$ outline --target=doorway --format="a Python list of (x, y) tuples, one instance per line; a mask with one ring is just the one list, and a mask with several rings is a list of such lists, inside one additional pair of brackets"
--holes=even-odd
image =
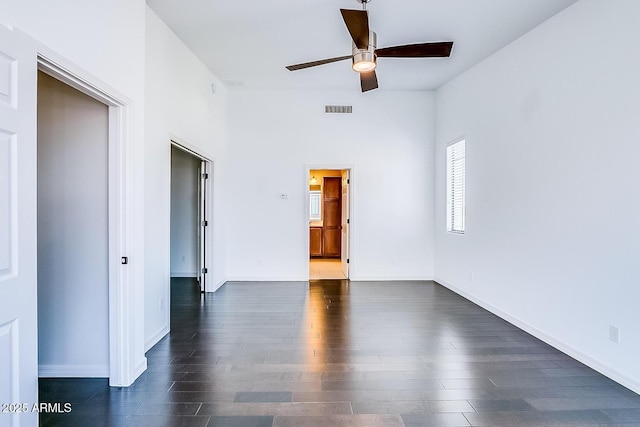
[(350, 263), (350, 212), (351, 208), (350, 169), (310, 168), (307, 171), (306, 184), (308, 191), (308, 208), (306, 214), (309, 225), (309, 250), (308, 254), (309, 264), (309, 280), (338, 279), (348, 279)]
[(181, 281), (181, 283), (197, 283), (201, 292), (207, 292), (207, 281), (211, 273), (209, 266), (211, 257), (210, 245), (211, 231), (210, 211), (211, 189), (210, 181), (211, 171), (211, 161), (182, 144), (171, 140), (171, 169), (170, 274), (171, 278), (192, 278), (193, 281)]
[(40, 377), (109, 377), (109, 115), (108, 106), (39, 70), (37, 90), (37, 251), (38, 361)]
[[(108, 363), (106, 370), (101, 361), (91, 361), (84, 365), (78, 360), (65, 360), (63, 365), (48, 364), (49, 374), (60, 376), (84, 375), (108, 376), (110, 386), (129, 386), (146, 368), (146, 360), (135, 340), (142, 328), (142, 314), (136, 311), (141, 294), (131, 282), (142, 273), (142, 262), (127, 267), (129, 256), (141, 260), (141, 246), (133, 239), (134, 215), (129, 203), (134, 195), (134, 149), (130, 124), (130, 100), (104, 83), (18, 30), (0, 26), (0, 163), (0, 230), (0, 360), (4, 372), (0, 395), (10, 402), (26, 397), (37, 402), (38, 340), (43, 331), (38, 331), (38, 249), (37, 126), (38, 70), (104, 104), (108, 112), (108, 260), (108, 303), (105, 308), (108, 315), (107, 355)], [(69, 169), (78, 161), (90, 163), (96, 159), (86, 158), (69, 163)], [(68, 264), (82, 263), (81, 259), (72, 259)], [(82, 205), (83, 200), (75, 200), (74, 206)], [(55, 264), (53, 268), (61, 269), (65, 265)]]
[[(73, 368), (76, 372), (80, 369), (87, 375), (94, 371), (93, 376), (108, 376), (110, 386), (129, 386), (146, 368), (146, 359), (135, 345), (136, 333), (140, 331), (142, 319), (133, 301), (140, 301), (134, 281), (141, 273), (142, 263), (131, 263), (130, 259), (141, 260), (140, 246), (134, 242), (135, 217), (132, 210), (135, 172), (134, 149), (130, 132), (130, 100), (53, 52), (43, 47), (37, 54), (37, 69), (107, 107), (108, 115), (108, 141), (107, 145), (108, 185), (108, 262), (108, 348), (109, 362), (105, 375), (103, 367), (92, 365), (78, 365)], [(60, 376), (71, 376), (58, 366), (53, 366)], [(34, 77), (34, 94), (37, 90), (37, 79)], [(34, 308), (37, 312), (38, 301), (34, 299)], [(91, 158), (81, 160), (89, 163), (95, 160)]]

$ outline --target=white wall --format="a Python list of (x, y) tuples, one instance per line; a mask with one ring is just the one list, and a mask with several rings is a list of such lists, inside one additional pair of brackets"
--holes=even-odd
[[(640, 152), (640, 57), (637, 53), (640, 42), (640, 3), (635, 0), (582, 0), (436, 91), (436, 279), (593, 366), (636, 391), (640, 391), (640, 328), (638, 255), (640, 251), (640, 168), (636, 167)], [(445, 145), (461, 136), (466, 136), (467, 232), (462, 236), (445, 233)], [(620, 344), (609, 341), (609, 325), (619, 327)]]
[(197, 277), (199, 261), (199, 226), (198, 222), (199, 214), (199, 170), (201, 161), (195, 157), (177, 148), (171, 148), (171, 190), (170, 257), (170, 277)]
[[(352, 168), (352, 230), (350, 276), (352, 280), (379, 279), (427, 279), (433, 277), (433, 94), (429, 92), (387, 92), (380, 90), (364, 94), (359, 92), (356, 79), (353, 91), (338, 92), (314, 91), (260, 91), (238, 90), (230, 91), (230, 166), (229, 181), (234, 190), (228, 205), (228, 238), (227, 271), (230, 280), (306, 280), (308, 276), (308, 178), (305, 169), (327, 166)], [(353, 114), (324, 114), (324, 104), (353, 105)], [(280, 199), (280, 193), (287, 193), (288, 199)]]
[[(210, 73), (158, 17), (147, 7), (146, 14), (146, 89), (145, 194), (144, 198), (146, 219), (145, 224), (145, 337), (146, 349), (150, 347), (169, 331), (170, 231), (170, 141), (172, 137), (213, 161), (213, 242), (209, 246), (212, 250), (212, 263), (208, 266), (212, 272), (207, 290), (215, 290), (225, 282), (225, 255), (224, 201), (225, 195), (224, 179), (227, 153), (227, 100), (226, 89), (216, 77)], [(212, 94), (212, 84), (216, 85), (216, 91)]]
[(40, 377), (109, 377), (109, 337), (108, 212), (108, 107), (43, 73), (39, 73), (38, 82), (38, 311), (39, 365)]
[(128, 130), (133, 146), (130, 159), (136, 166), (132, 179), (133, 187), (128, 189), (131, 205), (127, 207), (133, 217), (134, 225), (131, 230), (134, 239), (127, 255), (131, 260), (128, 270), (134, 286), (134, 300), (130, 303), (135, 307), (132, 330), (128, 331), (133, 335), (134, 359), (131, 363), (135, 366), (133, 376), (138, 374), (147, 366), (144, 354), (144, 270), (142, 261), (144, 257), (144, 191), (144, 126), (145, 104), (144, 90), (145, 44), (145, 0), (114, 0), (106, 1), (62, 0), (54, 2), (46, 0), (9, 0), (0, 2), (0, 22), (17, 27), (65, 59), (65, 65), (72, 64), (75, 69), (80, 68), (93, 78), (103, 81), (130, 101), (131, 114), (127, 117), (129, 126)]

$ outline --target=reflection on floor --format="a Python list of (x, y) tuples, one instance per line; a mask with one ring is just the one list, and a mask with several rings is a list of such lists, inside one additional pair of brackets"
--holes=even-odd
[(340, 259), (310, 259), (309, 267), (310, 269), (310, 280), (327, 279), (346, 279), (342, 269), (342, 263)]
[(263, 427), (306, 426), (336, 427), (499, 426), (517, 427), (620, 426), (640, 426), (640, 396), (465, 299), (433, 282), (350, 282), (346, 280), (323, 280), (304, 282), (228, 282), (214, 294), (201, 295), (195, 282), (183, 277), (171, 281), (171, 333), (146, 353), (148, 368), (130, 388), (109, 387), (107, 379), (40, 379), (40, 402), (71, 402), (71, 413), (40, 413), (41, 426), (137, 427), (142, 426), (218, 427), (222, 426)]

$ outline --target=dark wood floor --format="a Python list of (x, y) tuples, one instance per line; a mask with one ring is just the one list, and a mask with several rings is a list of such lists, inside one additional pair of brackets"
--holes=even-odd
[(147, 353), (149, 368), (131, 388), (108, 388), (106, 380), (40, 380), (41, 402), (73, 402), (72, 413), (41, 416), (41, 424), (48, 426), (364, 426), (543, 426), (640, 425), (640, 396), (433, 282), (367, 282), (327, 281), (287, 283), (228, 283), (215, 294), (202, 296), (187, 279), (177, 279), (172, 282), (171, 333)]

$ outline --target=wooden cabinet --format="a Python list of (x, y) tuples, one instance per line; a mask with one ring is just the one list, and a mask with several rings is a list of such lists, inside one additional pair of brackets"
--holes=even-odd
[(311, 257), (318, 257), (323, 256), (323, 227), (310, 227), (310, 247), (309, 251)]
[(342, 177), (324, 177), (323, 181), (322, 200), (322, 226), (310, 226), (309, 253), (311, 257), (341, 257), (342, 229)]
[(338, 228), (329, 228), (324, 230), (323, 237), (323, 256), (328, 257), (340, 257), (341, 253), (341, 230)]
[(341, 208), (342, 196), (341, 192), (342, 188), (342, 177), (325, 177), (323, 181), (323, 256), (328, 257), (341, 257), (341, 220), (342, 215)]

